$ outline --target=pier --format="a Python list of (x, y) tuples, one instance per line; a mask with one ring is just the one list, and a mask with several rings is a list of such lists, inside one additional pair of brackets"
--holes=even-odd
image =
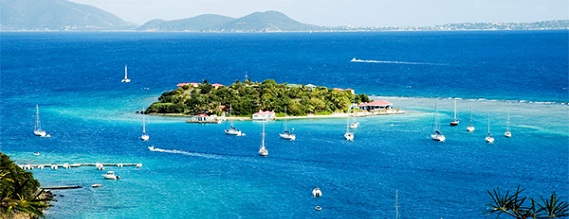
[(74, 163), (72, 164), (66, 163), (62, 164), (21, 164), (18, 166), (25, 170), (30, 170), (36, 168), (41, 169), (48, 168), (55, 169), (62, 168), (67, 169), (80, 167), (89, 166), (95, 167), (100, 170), (104, 170), (105, 165), (106, 166), (125, 167), (133, 166), (132, 167), (142, 168), (142, 163)]

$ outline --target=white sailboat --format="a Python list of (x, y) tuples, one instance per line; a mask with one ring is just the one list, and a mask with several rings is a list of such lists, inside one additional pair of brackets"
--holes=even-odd
[(350, 108), (348, 110), (348, 115), (346, 125), (346, 133), (344, 135), (345, 139), (349, 141), (353, 141), (355, 136), (353, 132), (350, 132), (350, 117), (349, 117), (352, 107), (352, 105), (350, 105)]
[(36, 116), (34, 126), (34, 131), (33, 131), (36, 136), (45, 137), (50, 137), (50, 135), (45, 132), (47, 131), (42, 130), (41, 125), (39, 114), (39, 107), (40, 106), (36, 105)]
[(443, 142), (447, 139), (446, 138), (443, 133), (439, 130), (439, 123), (437, 115), (437, 110), (438, 102), (436, 102), (435, 109), (433, 127), (433, 132), (431, 135), (432, 140)]
[(491, 136), (490, 131), (490, 126), (489, 113), (488, 115), (487, 130), (487, 137), (486, 135), (485, 139), (487, 143), (492, 143), (494, 142), (494, 138)]
[(510, 113), (508, 109), (508, 111), (506, 125), (506, 132), (504, 134), (505, 137), (510, 138), (512, 135), (509, 128), (510, 122)]
[(128, 74), (127, 65), (125, 65), (124, 74), (124, 78), (120, 81), (124, 83), (128, 83), (131, 81), (128, 77)]
[(457, 112), (456, 103), (457, 99), (455, 97), (454, 102), (454, 112), (453, 119), (450, 123), (450, 126), (457, 126), (459, 124), (459, 120), (457, 118)]
[(147, 133), (146, 130), (146, 125), (145, 127), (146, 121), (145, 123), (145, 118), (144, 109), (142, 112), (142, 133), (141, 137), (140, 137), (142, 141), (148, 141), (150, 137)]
[[(279, 133), (280, 138), (289, 140), (293, 141), (296, 139), (296, 135), (291, 132), (295, 130), (293, 128), (291, 131), (287, 130), (286, 123), (287, 123), (287, 119), (285, 118), (283, 122), (283, 124), (284, 128), (283, 133)], [(285, 117), (288, 117), (286, 113), (286, 106), (285, 109)]]
[(473, 132), (475, 129), (475, 128), (472, 124), (472, 106), (470, 106), (469, 120), (469, 124), (467, 128), (468, 133), (469, 132)]
[(261, 146), (258, 152), (259, 155), (264, 157), (267, 156), (268, 156), (268, 151), (265, 147), (265, 122), (263, 122), (262, 128), (263, 126), (262, 133), (262, 141)]
[[(242, 136), (246, 135), (242, 132), (242, 131), (238, 129), (233, 125), (233, 122), (230, 118), (229, 124), (230, 122), (230, 127), (226, 129), (225, 128), (225, 133), (229, 135)], [(229, 118), (231, 115), (231, 111), (232, 109), (230, 104), (229, 114)]]

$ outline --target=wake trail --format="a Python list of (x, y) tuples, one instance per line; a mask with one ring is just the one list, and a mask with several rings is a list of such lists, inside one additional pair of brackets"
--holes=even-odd
[(193, 152), (186, 151), (173, 149), (166, 149), (156, 148), (153, 146), (149, 146), (151, 147), (148, 147), (150, 151), (156, 152), (167, 153), (176, 154), (180, 154), (189, 156), (200, 157), (215, 159), (222, 159), (222, 156), (218, 155), (209, 154)]
[(351, 61), (352, 62), (367, 63), (372, 63), (391, 64), (397, 64), (416, 65), (441, 65), (445, 66), (450, 64), (444, 63), (439, 63), (421, 62), (414, 62), (402, 61), (384, 60), (365, 60), (353, 58)]

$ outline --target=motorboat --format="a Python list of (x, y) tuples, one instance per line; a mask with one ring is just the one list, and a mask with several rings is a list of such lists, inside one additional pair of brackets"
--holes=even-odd
[(114, 180), (118, 180), (120, 177), (117, 175), (115, 175), (114, 171), (108, 171), (107, 173), (102, 175), (105, 179)]

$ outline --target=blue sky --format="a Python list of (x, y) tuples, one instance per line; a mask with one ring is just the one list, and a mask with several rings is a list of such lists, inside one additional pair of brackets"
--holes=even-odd
[(137, 24), (141, 24), (152, 19), (174, 20), (192, 17), (204, 14), (217, 14), (236, 18), (244, 16), (254, 12), (272, 10), (280, 11), (292, 18), (303, 23), (330, 26), (422, 26), (452, 23), (475, 22), (527, 22), (549, 20), (569, 19), (569, 1), (565, 0), (69, 0), (73, 2), (95, 6), (117, 15), (123, 19)]

